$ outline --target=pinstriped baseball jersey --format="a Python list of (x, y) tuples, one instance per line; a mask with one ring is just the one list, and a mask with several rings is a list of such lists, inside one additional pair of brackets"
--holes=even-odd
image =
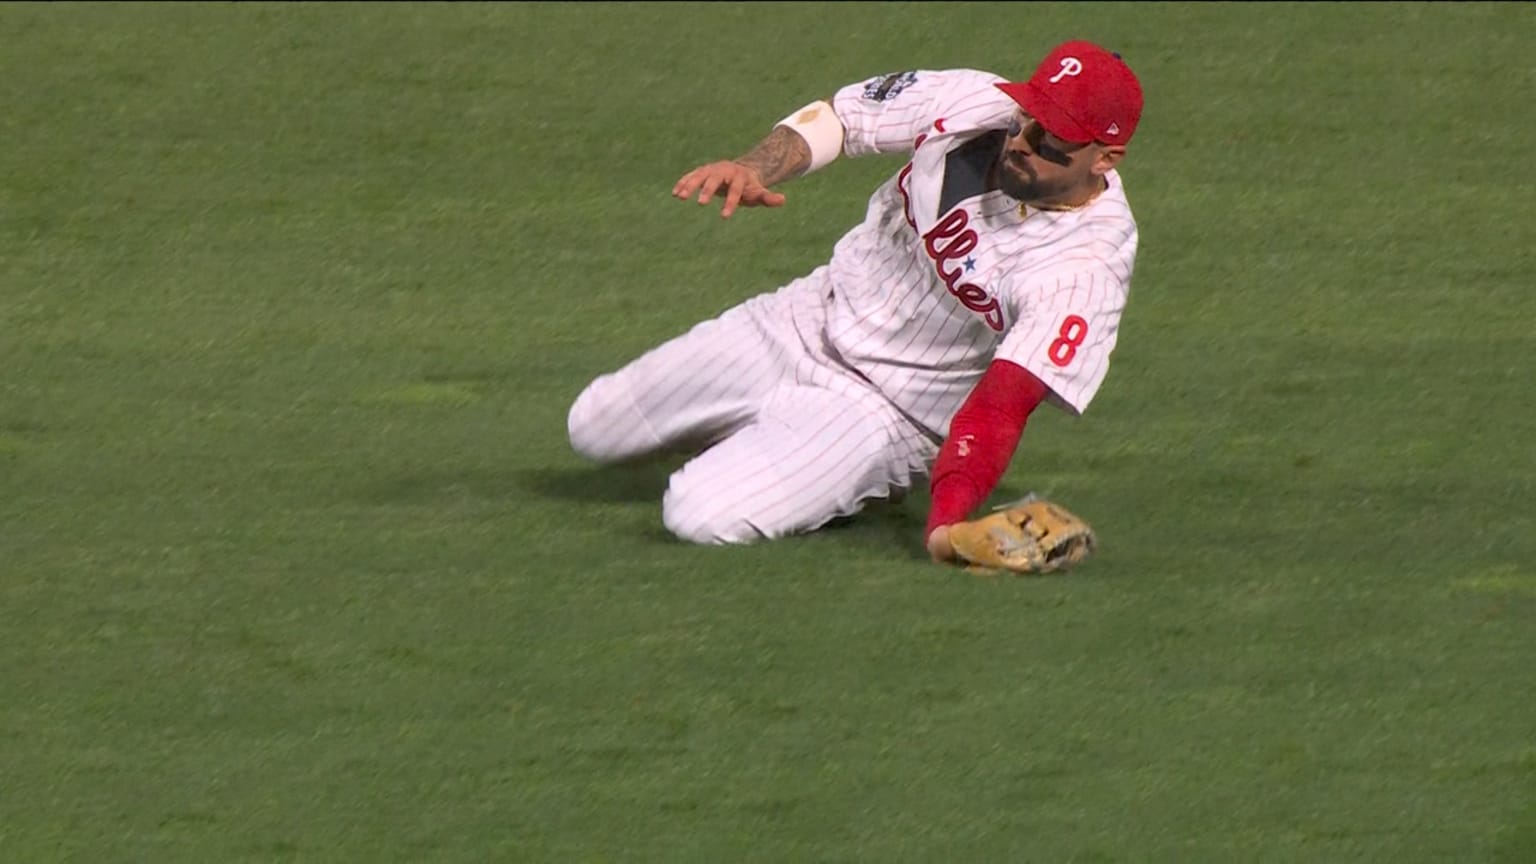
[(904, 153), (909, 161), (872, 195), (865, 220), (840, 239), (828, 263), (770, 293), (759, 294), (588, 384), (570, 408), (567, 427), (574, 449), (596, 461), (617, 462), (677, 447), (697, 453), (671, 477), (663, 501), (663, 522), (674, 535), (698, 543), (738, 543), (808, 531), (861, 509), (866, 500), (894, 495), (930, 469), (953, 418), (995, 357), (1013, 361), (1044, 381), (1055, 404), (1071, 412), (1084, 411), (1104, 380), (1128, 290), (1137, 241), (1136, 226), (1116, 172), (1107, 174), (1108, 187), (1086, 206), (1070, 211), (1024, 210), (1002, 191), (988, 190), (988, 171), (1000, 155), (1017, 104), (993, 85), (1005, 79), (970, 69), (888, 75), (838, 90), (832, 104), (845, 129), (844, 154)]
[(839, 240), (829, 265), (832, 288), (820, 335), (833, 351), (886, 395), (899, 409), (938, 437), (946, 436), (949, 423), (993, 358), (1009, 360), (1029, 370), (1049, 387), (1051, 402), (1075, 414), (1084, 411), (1104, 381), (1127, 298), (1138, 238), (1136, 225), (1117, 172), (1107, 173), (1107, 189), (1084, 207), (1067, 211), (1026, 210), (1000, 190), (985, 190), (986, 169), (996, 158), (1018, 105), (992, 85), (1006, 79), (977, 70), (943, 70), (886, 76), (839, 89), (831, 103), (845, 128), (844, 154), (907, 153), (910, 161), (871, 196), (865, 220)]

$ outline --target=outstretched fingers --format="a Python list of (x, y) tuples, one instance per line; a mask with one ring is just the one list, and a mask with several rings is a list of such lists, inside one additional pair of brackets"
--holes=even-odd
[(744, 193), (748, 191), (749, 180), (739, 172), (727, 178), (726, 199), (721, 211), (721, 218), (728, 218), (742, 201)]
[(713, 194), (718, 185), (718, 180), (711, 181), (710, 166), (705, 166), (693, 170), (684, 175), (674, 186), (672, 193), (674, 197), (684, 200), (691, 198), (695, 193), (699, 193), (700, 203), (706, 203)]
[(771, 191), (764, 188), (762, 194), (757, 202), (758, 206), (777, 207), (784, 205), (787, 196), (781, 193)]
[(673, 187), (672, 195), (681, 200), (695, 199), (699, 205), (708, 205), (719, 193), (724, 195), (721, 213), (722, 218), (728, 218), (741, 206), (782, 206), (786, 196), (771, 191), (761, 183), (755, 171), (736, 162), (716, 162), (693, 170), (683, 176)]

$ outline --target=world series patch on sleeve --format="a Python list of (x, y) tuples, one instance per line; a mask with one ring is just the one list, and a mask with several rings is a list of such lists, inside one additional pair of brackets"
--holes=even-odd
[(1060, 506), (1032, 495), (998, 508), (988, 516), (951, 525), (948, 532), (949, 541), (956, 555), (972, 569), (987, 571), (1006, 571), (1024, 574), (1040, 574), (1064, 571), (1080, 563), (1096, 549), (1097, 541), (1094, 531), (1082, 518)]

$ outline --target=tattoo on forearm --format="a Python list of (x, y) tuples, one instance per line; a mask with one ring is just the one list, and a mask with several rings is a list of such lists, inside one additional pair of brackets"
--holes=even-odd
[(747, 153), (734, 161), (754, 169), (759, 173), (765, 186), (771, 186), (784, 180), (802, 175), (811, 163), (811, 154), (809, 146), (800, 134), (785, 126), (776, 126), (771, 133)]

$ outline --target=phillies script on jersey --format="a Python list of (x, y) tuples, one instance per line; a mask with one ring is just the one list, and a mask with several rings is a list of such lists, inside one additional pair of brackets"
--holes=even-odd
[(999, 190), (986, 190), (986, 173), (997, 157), (1017, 105), (992, 85), (1003, 78), (973, 69), (905, 72), (882, 94), (879, 79), (840, 88), (832, 103), (846, 130), (844, 148), (846, 155), (905, 154), (910, 158), (870, 199), (865, 219), (838, 242), (828, 267), (832, 288), (824, 336), (840, 357), (876, 385), (905, 412), (939, 436), (993, 358), (1006, 359), (1027, 369), (1049, 386), (1053, 403), (1076, 414), (1085, 409), (1104, 380), (1128, 295), (1137, 242), (1137, 228), (1117, 172), (1109, 172), (1107, 190), (1082, 209), (1055, 212), (1026, 209)]

